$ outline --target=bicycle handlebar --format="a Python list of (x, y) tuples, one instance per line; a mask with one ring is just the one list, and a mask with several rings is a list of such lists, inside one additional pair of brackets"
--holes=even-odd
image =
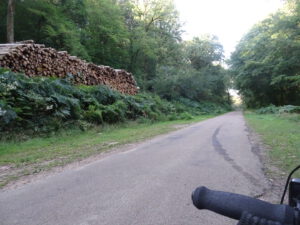
[(279, 205), (273, 204), (246, 196), (227, 192), (217, 191), (211, 190), (205, 187), (198, 187), (192, 194), (192, 200), (194, 205), (199, 209), (207, 209), (227, 217), (238, 220), (241, 218), (243, 212), (247, 212), (258, 217), (273, 221), (279, 222), (286, 225), (294, 225), (295, 212), (294, 208), (287, 205)]

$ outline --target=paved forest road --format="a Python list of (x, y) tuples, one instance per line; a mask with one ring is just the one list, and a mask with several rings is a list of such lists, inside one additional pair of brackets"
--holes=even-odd
[(238, 223), (208, 211), (198, 211), (191, 203), (191, 193), (198, 185), (204, 185), (210, 188), (250, 195), (261, 194), (267, 186), (266, 181), (262, 173), (259, 157), (255, 154), (249, 142), (247, 128), (241, 112), (232, 112), (153, 139), (139, 145), (131, 150), (110, 155), (83, 167), (68, 170), (36, 181), (14, 190), (0, 191), (0, 224), (11, 225), (17, 224), (32, 225), (163, 225), (232, 225)]

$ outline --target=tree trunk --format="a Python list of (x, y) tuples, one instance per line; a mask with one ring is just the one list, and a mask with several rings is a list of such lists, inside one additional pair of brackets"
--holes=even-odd
[(7, 42), (9, 43), (13, 43), (14, 41), (14, 21), (15, 5), (15, 0), (8, 0), (7, 17)]

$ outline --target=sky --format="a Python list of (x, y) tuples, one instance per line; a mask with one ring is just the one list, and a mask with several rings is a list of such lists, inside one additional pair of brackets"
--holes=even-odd
[(183, 28), (186, 32), (183, 36), (184, 40), (189, 40), (193, 37), (208, 33), (218, 36), (219, 40), (222, 44), (224, 48), (226, 58), (229, 58), (230, 54), (234, 49), (239, 40), (243, 37), (252, 26), (258, 22), (266, 18), (269, 14), (274, 12), (283, 5), (283, 0), (174, 0), (177, 10), (179, 11), (181, 20), (184, 24)]

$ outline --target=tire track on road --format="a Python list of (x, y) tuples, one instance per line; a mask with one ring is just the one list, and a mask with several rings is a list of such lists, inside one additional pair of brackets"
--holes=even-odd
[(215, 131), (212, 138), (212, 143), (215, 151), (220, 155), (228, 162), (229, 162), (234, 169), (245, 177), (252, 183), (255, 185), (260, 185), (260, 184), (259, 180), (247, 172), (240, 166), (235, 162), (233, 158), (232, 159), (226, 150), (219, 141), (217, 137), (221, 129), (221, 127), (220, 127), (215, 130)]

